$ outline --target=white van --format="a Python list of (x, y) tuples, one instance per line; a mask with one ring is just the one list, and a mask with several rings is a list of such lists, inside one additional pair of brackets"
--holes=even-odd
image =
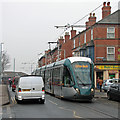
[(38, 76), (23, 76), (25, 77), (20, 77), (18, 83), (17, 88), (16, 86), (15, 98), (17, 102), (17, 103), (21, 103), (22, 100), (31, 99), (37, 99), (42, 103), (44, 104), (45, 100), (45, 96), (44, 83), (42, 77)]

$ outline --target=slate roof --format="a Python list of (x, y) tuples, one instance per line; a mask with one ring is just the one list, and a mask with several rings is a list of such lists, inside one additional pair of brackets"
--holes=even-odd
[(113, 13), (109, 15), (103, 19), (97, 22), (97, 24), (120, 24), (120, 10), (118, 10)]

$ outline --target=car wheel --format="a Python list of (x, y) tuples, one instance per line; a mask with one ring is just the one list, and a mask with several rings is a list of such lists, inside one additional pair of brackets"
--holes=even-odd
[(20, 103), (21, 105), (22, 101), (18, 100), (16, 100), (19, 105)]
[(107, 92), (107, 90), (104, 90), (104, 92)]
[(45, 99), (41, 100), (43, 99), (39, 99), (38, 101), (40, 104), (44, 104), (45, 103)]
[(109, 92), (107, 95), (108, 100), (111, 100), (111, 96)]
[(18, 104), (21, 104), (23, 102), (19, 100), (18, 100), (15, 95), (15, 99)]

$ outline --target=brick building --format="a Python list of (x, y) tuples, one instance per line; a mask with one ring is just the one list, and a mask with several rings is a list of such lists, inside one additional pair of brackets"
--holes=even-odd
[(120, 21), (118, 18), (120, 14), (120, 10), (118, 10), (115, 12), (111, 14), (111, 9), (110, 2), (106, 3), (105, 1), (103, 4), (101, 15), (102, 13), (102, 18), (100, 21), (96, 22), (96, 18), (95, 13), (90, 13), (90, 15), (87, 22), (86, 23), (86, 29), (81, 32), (78, 33), (80, 34), (76, 34), (76, 30), (71, 29), (71, 35), (67, 32), (64, 37), (60, 37), (59, 41), (58, 39), (59, 44), (59, 48), (57, 47), (52, 50), (49, 50), (45, 51), (45, 55), (40, 58), (39, 63), (39, 67), (56, 61), (61, 60), (68, 57), (75, 56), (83, 56), (90, 57), (93, 61), (95, 65), (95, 72), (94, 70), (95, 76), (95, 83), (98, 76), (104, 80), (110, 78), (120, 78), (120, 62), (119, 64), (120, 58), (120, 43), (119, 45), (120, 37), (119, 31), (120, 29)]
[[(38, 62), (39, 66), (40, 67), (54, 62), (60, 60), (64, 59), (68, 57), (71, 57), (72, 55), (72, 42), (73, 42), (70, 38), (69, 32), (66, 32), (64, 38), (62, 36), (58, 39), (57, 43), (58, 42), (60, 43), (56, 45), (58, 46), (56, 47), (52, 50), (49, 49), (45, 51), (45, 55), (40, 58)], [(76, 30), (71, 30), (71, 37), (75, 36), (76, 34)], [(59, 49), (58, 47), (59, 44)]]
[(96, 82), (96, 78), (99, 77), (104, 80), (106, 79), (113, 78), (120, 78), (120, 62), (119, 64), (120, 56), (120, 43), (119, 45), (120, 36), (119, 32), (120, 28), (120, 21), (118, 18), (120, 14), (120, 10), (118, 10), (115, 12), (111, 14), (111, 8), (110, 3), (109, 1), (106, 6), (106, 3), (106, 2), (103, 3), (102, 12), (102, 18), (100, 21), (96, 22), (95, 12), (94, 14), (90, 13), (89, 21), (87, 22), (86, 23), (86, 30), (83, 31), (77, 35), (73, 38), (72, 37), (73, 43), (73, 47), (72, 51), (74, 56), (84, 56), (89, 57), (94, 61), (95, 65), (95, 80)]

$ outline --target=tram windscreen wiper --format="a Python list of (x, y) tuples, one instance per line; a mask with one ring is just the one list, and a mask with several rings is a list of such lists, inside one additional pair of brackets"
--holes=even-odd
[(79, 79), (82, 84), (82, 85), (86, 86), (81, 79), (77, 76), (76, 75), (77, 79)]

